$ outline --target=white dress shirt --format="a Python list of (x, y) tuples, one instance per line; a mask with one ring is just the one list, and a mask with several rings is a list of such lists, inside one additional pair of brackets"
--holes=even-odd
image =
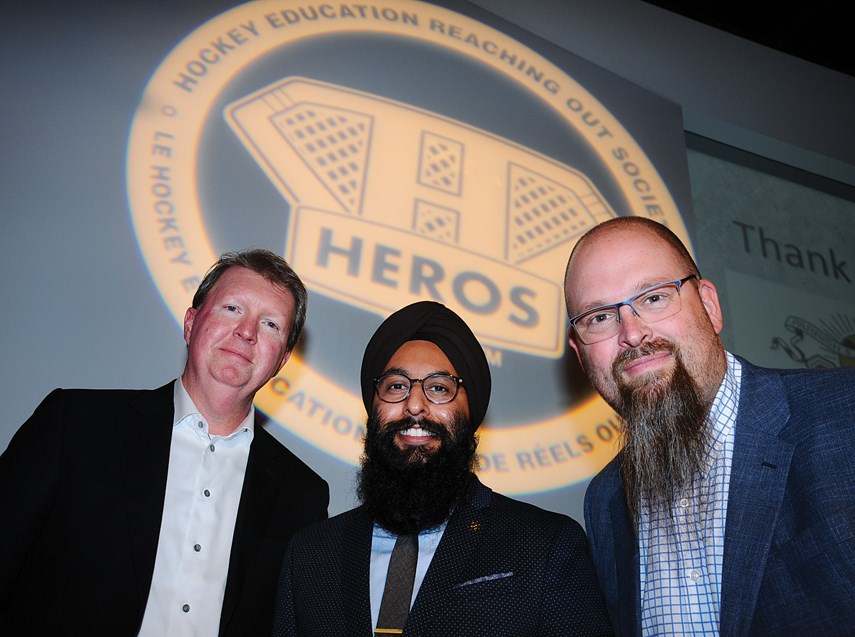
[(218, 634), (234, 529), (250, 447), (254, 434), (254, 407), (233, 433), (227, 436), (210, 435), (208, 424), (200, 414), (179, 378), (174, 385), (174, 416), (164, 506), (152, 582), (140, 633), (144, 637), (168, 637), (213, 636)]

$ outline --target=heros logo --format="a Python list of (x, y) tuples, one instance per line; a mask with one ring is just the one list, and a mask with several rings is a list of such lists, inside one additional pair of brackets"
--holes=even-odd
[[(218, 15), (189, 35), (165, 59), (147, 86), (131, 130), (127, 164), (130, 211), (142, 253), (170, 312), (179, 323), (201, 278), (223, 250), (248, 247), (232, 235), (258, 222), (265, 246), (280, 250), (311, 289), (341, 308), (342, 326), (348, 322), (347, 312), (369, 311), (378, 325), (390, 313), (415, 300), (435, 299), (458, 311), (486, 347), (498, 385), (516, 386), (537, 379), (531, 405), (521, 405), (517, 397), (495, 391), (488, 420), (478, 433), (481, 479), (497, 490), (511, 494), (554, 489), (589, 478), (613, 457), (619, 429), (612, 410), (586, 386), (568, 389), (561, 357), (565, 353), (566, 321), (560, 287), (567, 256), (580, 235), (593, 226), (618, 214), (644, 215), (666, 224), (688, 241), (682, 220), (666, 187), (643, 150), (607, 108), (562, 69), (508, 36), (476, 21), (435, 5), (405, 1), (395, 10), (370, 2), (353, 12), (351, 6), (285, 0), (250, 2)], [(356, 463), (360, 455), (365, 415), (355, 377), (342, 386), (323, 370), (339, 369), (340, 360), (326, 360), (314, 350), (311, 365), (297, 352), (278, 376), (256, 395), (256, 405), (283, 427), (345, 462)], [(483, 70), (481, 79), (518, 95), (519, 102), (549, 114), (536, 126), (568, 138), (589, 173), (487, 130), (424, 108), (420, 100), (456, 99), (462, 83)], [(381, 93), (373, 45), (405, 49), (396, 63), (417, 73), (432, 69), (429, 87), (408, 89), (416, 98), (398, 102)], [(434, 74), (435, 67), (458, 59), (470, 75)], [(210, 176), (211, 164), (226, 165), (227, 185)], [(515, 353), (514, 364), (502, 369), (503, 351)], [(393, 78), (395, 65), (383, 65), (383, 79)], [(350, 53), (367, 63), (342, 64)], [(533, 126), (528, 110), (520, 124)], [(427, 64), (411, 61), (411, 55), (429, 59)]]
[(560, 287), (546, 280), (561, 270), (568, 251), (567, 243), (614, 214), (589, 180), (573, 169), (502, 138), (415, 107), (354, 90), (302, 78), (287, 78), (227, 107), (227, 118), (234, 131), (292, 208), (286, 256), (306, 280), (334, 297), (385, 316), (411, 302), (426, 298), (452, 304), (486, 343), (535, 355), (558, 357), (563, 353), (564, 328)]
[(456, 308), (485, 345), (552, 355), (561, 351), (563, 329), (558, 319), (561, 315), (561, 292), (558, 286), (501, 263), (489, 262), (482, 257), (411, 234), (384, 227), (377, 227), (325, 212), (301, 208), (286, 255), (308, 284), (350, 305), (376, 312), (384, 317), (407, 304), (418, 300), (433, 299)]

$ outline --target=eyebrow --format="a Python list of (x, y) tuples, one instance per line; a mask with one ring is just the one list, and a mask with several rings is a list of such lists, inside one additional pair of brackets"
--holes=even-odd
[[(637, 283), (635, 289), (626, 297), (623, 299), (631, 298), (637, 294), (649, 288), (657, 286), (668, 282), (670, 279), (656, 280), (646, 279)], [(574, 316), (599, 308), (612, 306), (623, 301), (616, 301), (608, 302), (600, 300), (596, 300), (584, 306), (577, 311)]]
[[(398, 374), (406, 376), (409, 378), (411, 377), (411, 372), (405, 369), (399, 367), (395, 367), (384, 370), (381, 375), (392, 374)], [(451, 376), (455, 375), (448, 371), (437, 370), (425, 374), (424, 378), (436, 374), (443, 374)]]
[[(253, 304), (252, 300), (244, 293), (240, 291), (236, 291), (228, 296), (224, 295), (220, 301), (224, 305), (238, 305), (242, 307), (247, 307)], [(288, 312), (280, 309), (270, 309), (262, 307), (258, 310), (261, 315), (283, 321), (287, 320)]]

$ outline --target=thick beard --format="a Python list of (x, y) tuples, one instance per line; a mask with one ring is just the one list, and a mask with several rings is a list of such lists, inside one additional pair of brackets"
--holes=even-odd
[[(387, 530), (398, 535), (411, 534), (440, 525), (447, 517), (462, 493), (469, 484), (475, 462), (476, 436), (467, 418), (456, 417), (450, 431), (438, 423), (425, 420), (407, 419), (381, 424), (376, 410), (369, 416), (361, 470), (358, 480), (357, 494), (372, 518)], [(395, 445), (395, 436), (397, 432), (408, 428), (415, 424), (437, 435), (441, 444), (435, 452), (426, 452), (423, 448), (415, 446), (402, 450)]]
[[(687, 370), (678, 349), (666, 339), (657, 339), (638, 348), (621, 353), (613, 365), (613, 375), (617, 383), (620, 397), (618, 410), (624, 421), (622, 437), (622, 478), (628, 506), (634, 523), (638, 523), (640, 504), (644, 500), (652, 511), (667, 510), (673, 518), (675, 501), (682, 496), (695, 498), (695, 511), (702, 510), (700, 487), (710, 442), (710, 433), (706, 421), (710, 405), (704, 402), (697, 384)], [(626, 363), (657, 351), (668, 351), (675, 355), (675, 367), (670, 377), (649, 375), (632, 382), (622, 381), (621, 370)]]

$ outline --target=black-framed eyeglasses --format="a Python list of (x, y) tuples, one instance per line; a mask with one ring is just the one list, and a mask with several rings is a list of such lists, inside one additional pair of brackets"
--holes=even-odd
[(409, 395), (413, 385), (420, 383), (426, 399), (435, 404), (446, 404), (454, 400), (463, 382), (463, 378), (444, 373), (437, 373), (431, 374), (422, 379), (412, 379), (403, 374), (396, 372), (389, 372), (373, 380), (377, 396), (383, 401), (389, 403), (398, 403), (404, 401)]
[(694, 273), (682, 279), (659, 284), (650, 287), (621, 302), (597, 307), (578, 314), (570, 319), (570, 323), (582, 343), (589, 345), (608, 339), (618, 334), (620, 330), (620, 307), (629, 306), (635, 316), (639, 317), (649, 324), (668, 318), (678, 313), (681, 309), (680, 289), (685, 282), (699, 278)]

